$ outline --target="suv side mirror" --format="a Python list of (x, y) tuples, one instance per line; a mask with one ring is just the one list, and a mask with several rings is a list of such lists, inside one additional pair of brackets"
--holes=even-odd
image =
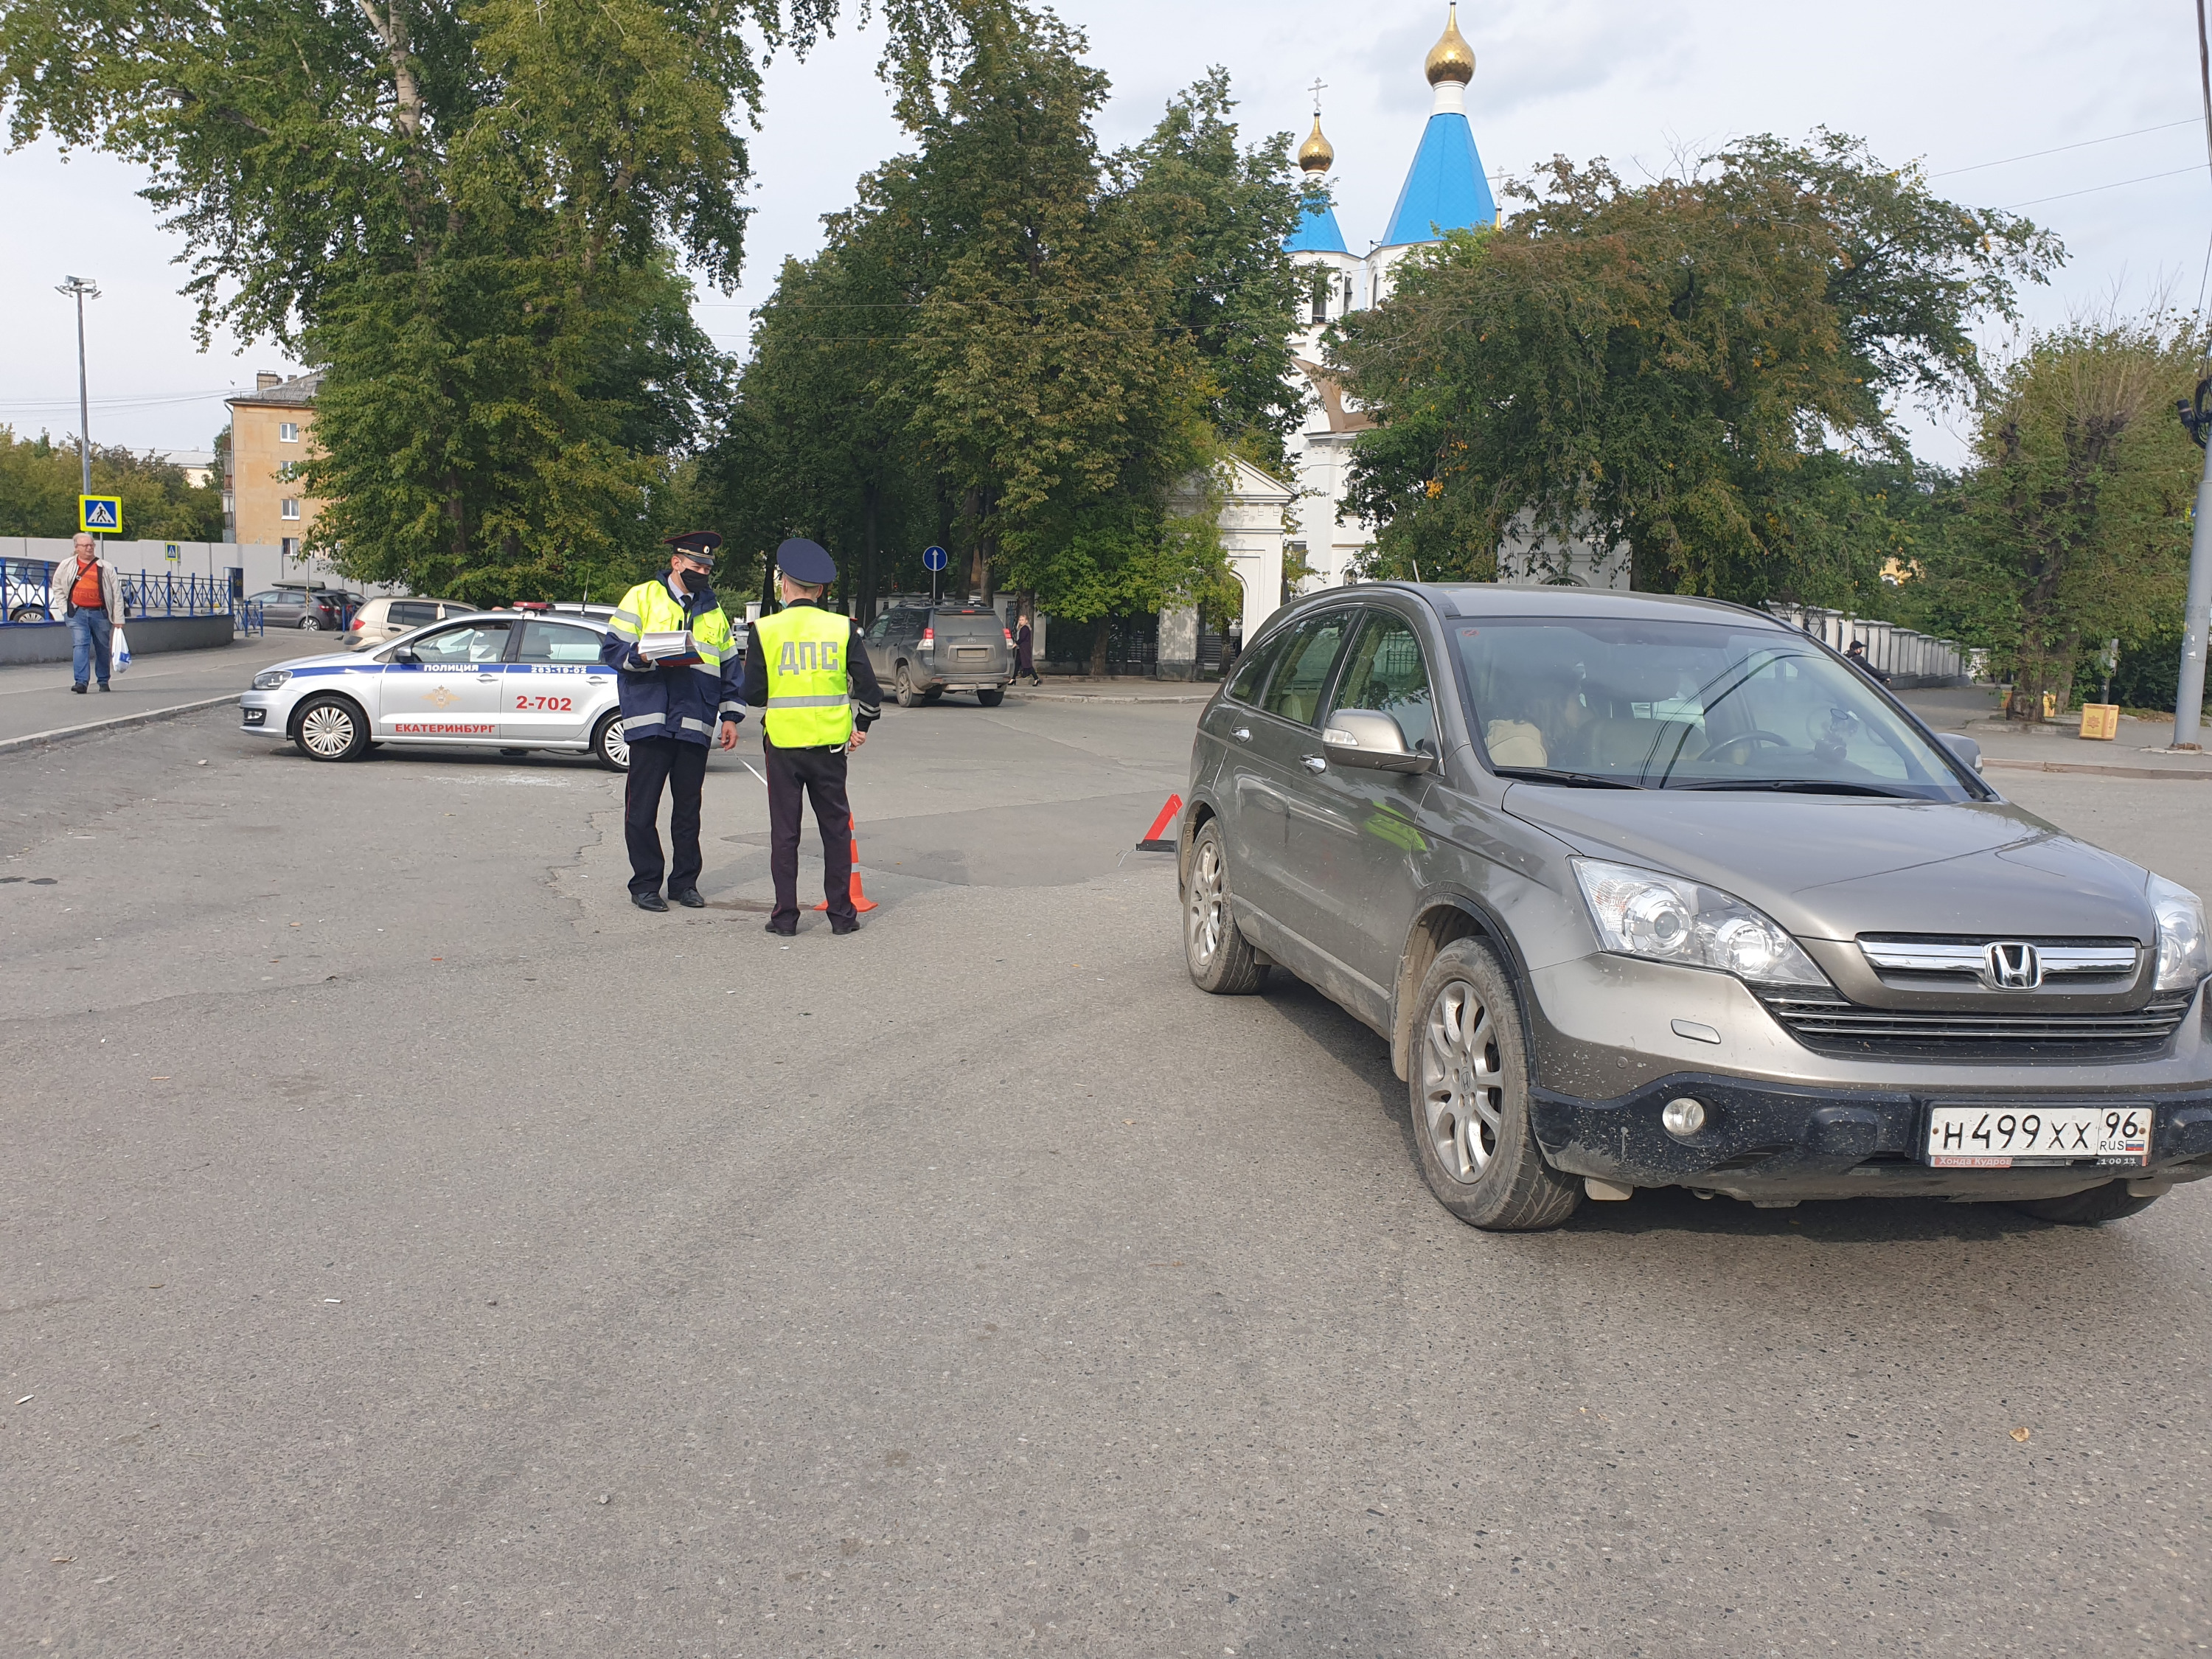
[(1955, 758), (1978, 774), (1983, 771), (1982, 751), (1977, 741), (1961, 733), (1937, 733), (1938, 740)]
[(1330, 716), (1322, 733), (1324, 753), (1332, 763), (1358, 769), (1412, 775), (1428, 772), (1434, 764), (1431, 756), (1411, 748), (1395, 717), (1377, 711), (1340, 710)]

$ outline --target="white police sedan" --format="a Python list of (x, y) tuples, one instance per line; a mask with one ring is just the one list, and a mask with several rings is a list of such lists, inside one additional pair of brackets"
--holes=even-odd
[(593, 618), (500, 611), (471, 615), (418, 629), (374, 650), (299, 658), (263, 670), (241, 698), (242, 730), (287, 736), (310, 759), (331, 762), (357, 759), (373, 746), (536, 750), (592, 754), (611, 770), (627, 770), (629, 756), (619, 715), (616, 674), (599, 661), (605, 629)]

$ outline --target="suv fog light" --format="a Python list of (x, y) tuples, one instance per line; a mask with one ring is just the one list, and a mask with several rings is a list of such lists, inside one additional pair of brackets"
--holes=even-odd
[(1706, 1121), (1706, 1112), (1701, 1103), (1692, 1098), (1679, 1097), (1666, 1103), (1662, 1114), (1662, 1125), (1669, 1133), (1679, 1138), (1687, 1138), (1699, 1133)]

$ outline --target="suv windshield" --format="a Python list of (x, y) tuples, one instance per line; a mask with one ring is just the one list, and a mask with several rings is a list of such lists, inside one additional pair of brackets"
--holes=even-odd
[(1954, 801), (1974, 798), (1943, 756), (1887, 705), (1863, 677), (1807, 640), (1779, 629), (1710, 622), (1529, 618), (1462, 623), (1454, 634), (1474, 724), (1493, 770), (1533, 770), (1632, 787), (1884, 795)]

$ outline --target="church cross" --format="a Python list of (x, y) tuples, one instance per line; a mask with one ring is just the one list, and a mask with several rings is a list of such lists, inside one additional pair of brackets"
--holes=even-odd
[(1318, 119), (1321, 111), (1321, 94), (1328, 84), (1317, 77), (1310, 88), (1314, 95), (1314, 113)]

